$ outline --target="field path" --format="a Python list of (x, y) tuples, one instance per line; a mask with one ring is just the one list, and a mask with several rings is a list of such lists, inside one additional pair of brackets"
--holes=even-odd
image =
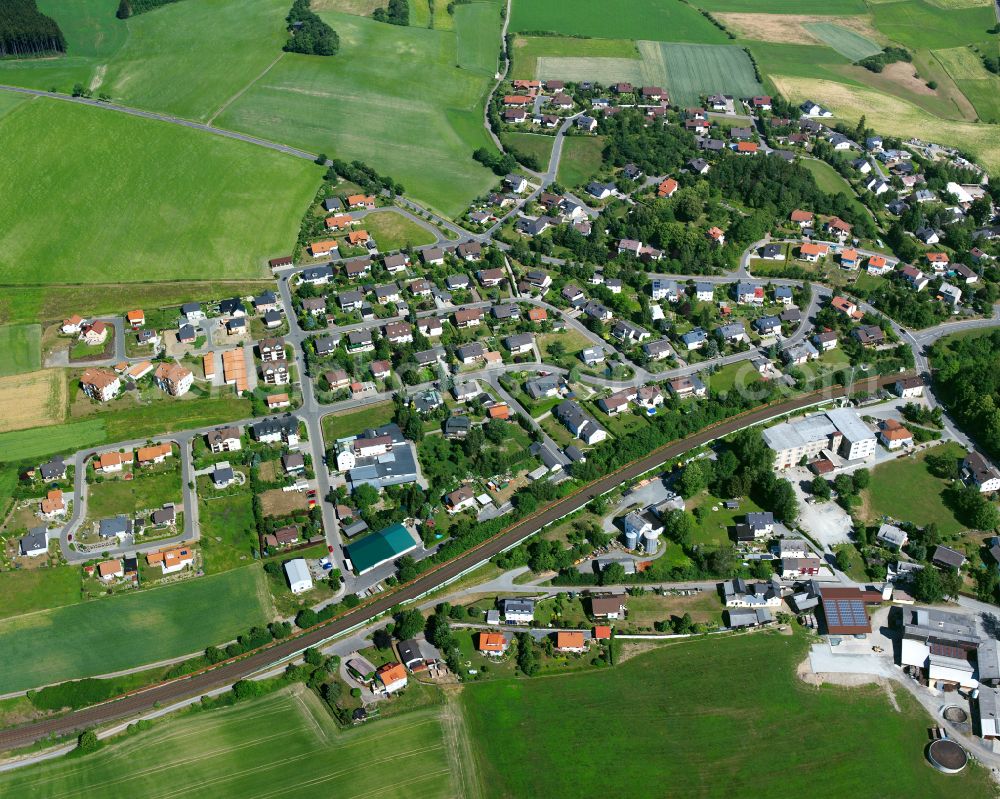
[(213, 113), (206, 123), (209, 126), (213, 125), (215, 119), (246, 92), (250, 88), (268, 73), (285, 55), (285, 51), (282, 51), (265, 69), (231, 97), (219, 108)]

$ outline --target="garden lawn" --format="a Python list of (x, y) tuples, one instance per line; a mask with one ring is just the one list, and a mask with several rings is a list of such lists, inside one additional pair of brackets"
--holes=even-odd
[(563, 142), (563, 147), (558, 169), (558, 181), (569, 189), (584, 184), (600, 170), (603, 160), (604, 138), (599, 136), (595, 137), (587, 136), (567, 136)]
[[(705, 492), (687, 501), (687, 510), (692, 512), (699, 506), (706, 509), (706, 513), (700, 523), (696, 515), (691, 541), (693, 545), (721, 546), (730, 543), (729, 530), (749, 512), (756, 512), (762, 510), (757, 504), (748, 498), (740, 499), (738, 509), (730, 510), (725, 508), (724, 501)], [(712, 510), (713, 506), (719, 510)]]
[(26, 324), (24, 325), (6, 325), (0, 326), (0, 377), (25, 372), (30, 372), (40, 369), (41, 363), (41, 352), (40, 348), (41, 334), (41, 326), (37, 324)]
[(367, 214), (360, 224), (374, 239), (381, 252), (433, 244), (437, 237), (424, 227), (399, 213), (390, 211)]
[[(117, 479), (92, 484), (88, 487), (87, 502), (88, 517), (93, 520), (105, 518), (121, 514), (131, 515), (138, 511), (160, 508), (167, 503), (174, 503), (179, 506), (182, 500), (181, 474), (177, 461), (179, 454), (175, 451), (174, 456), (164, 463), (178, 467), (152, 474), (143, 474), (141, 467), (136, 467), (135, 478), (129, 481)], [(163, 465), (152, 468), (162, 469)]]
[(57, 566), (44, 568), (22, 569), (0, 573), (0, 596), (5, 597), (0, 607), (0, 619), (52, 608), (75, 604), (81, 601), (81, 574), (78, 567), (68, 566)]
[(190, 579), (165, 587), (129, 593), (0, 621), (5, 656), (0, 660), (0, 692), (12, 692), (67, 679), (98, 675), (195, 652), (209, 645), (226, 642), (242, 631), (270, 620), (271, 610), (261, 567), (256, 565), (219, 575)]
[(928, 452), (938, 455), (944, 452), (953, 454), (957, 461), (965, 453), (959, 446), (949, 444), (927, 450), (914, 457), (905, 457), (879, 466), (872, 471), (870, 485), (867, 493), (870, 508), (869, 520), (874, 522), (887, 515), (901, 521), (910, 521), (921, 527), (934, 521), (943, 535), (951, 535), (965, 528), (945, 504), (942, 495), (947, 485), (947, 481), (932, 475), (924, 462)]
[[(288, 54), (228, 107), (215, 122), (221, 126), (349, 160), (360, 159), (404, 185), (408, 195), (450, 216), (458, 215), (470, 201), (494, 184), (495, 176), (470, 157), (478, 147), (493, 147), (483, 125), (482, 109), (493, 75), (457, 67), (459, 56), (456, 33), (384, 24), (347, 14), (324, 12), (320, 15), (336, 29), (341, 39), (340, 53), (332, 58)], [(501, 43), (497, 35), (491, 58), (494, 63)], [(446, 16), (443, 8), (436, 16)]]
[(378, 427), (389, 423), (392, 419), (395, 408), (392, 402), (387, 401), (382, 403), (367, 406), (359, 410), (343, 413), (328, 415), (322, 418), (322, 427), (324, 439), (328, 446), (336, 439), (359, 434), (368, 428)]
[(627, 622), (628, 626), (653, 628), (655, 622), (668, 620), (673, 616), (681, 617), (686, 613), (690, 614), (694, 622), (715, 622), (721, 626), (723, 608), (718, 594), (714, 591), (704, 591), (689, 596), (661, 595), (651, 592), (629, 598), (628, 603)]
[(110, 799), (160, 796), (164, 791), (164, 774), (169, 774), (169, 794), (204, 795), (207, 790), (217, 799), (290, 796), (418, 797), (440, 799), (464, 794), (452, 776), (451, 757), (438, 709), (426, 709), (346, 730), (339, 729), (325, 706), (314, 693), (297, 684), (266, 697), (207, 712), (170, 716), (144, 732), (114, 740), (86, 759), (61, 758), (0, 776), (0, 792), (9, 799), (37, 797), (42, 784), (47, 795), (69, 797), (101, 796)]
[(291, 250), (301, 213), (312, 196), (320, 176), (316, 166), (262, 148), (160, 122), (47, 99), (37, 99), (0, 118), (0, 184), (9, 188), (0, 195), (0, 281), (7, 283), (60, 283), (137, 282), (155, 278), (162, 280), (263, 276), (265, 258)]
[(564, 35), (619, 39), (653, 39), (688, 42), (723, 43), (727, 41), (726, 35), (714, 26), (691, 5), (673, 2), (665, 3), (653, 0), (547, 0), (514, 0), (510, 29), (515, 32), (548, 31)]
[(760, 382), (759, 374), (749, 361), (742, 361), (723, 367), (717, 372), (705, 374), (701, 376), (711, 392), (719, 393), (732, 391), (737, 386), (741, 388), (749, 387), (751, 384)]
[[(892, 709), (881, 686), (845, 688), (807, 686), (795, 677), (795, 668), (807, 653), (806, 636), (757, 635), (716, 639), (699, 639), (639, 655), (614, 668), (544, 679), (514, 679), (468, 684), (461, 698), (485, 797), (556, 796), (703, 797), (728, 795), (735, 784), (745, 791), (767, 791), (780, 773), (782, 795), (806, 795), (817, 798), (879, 795), (933, 797), (992, 797), (988, 775), (977, 767), (954, 777), (933, 772), (923, 757), (930, 718), (906, 691), (891, 687), (901, 712)], [(769, 730), (752, 747), (753, 768), (747, 768), (746, 724)], [(733, 686), (733, 664), (750, 677)], [(817, 758), (822, 758), (822, 779), (817, 780)]]

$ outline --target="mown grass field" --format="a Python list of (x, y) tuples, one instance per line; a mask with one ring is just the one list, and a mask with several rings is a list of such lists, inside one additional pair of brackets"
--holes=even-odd
[(512, 45), (513, 63), (512, 75), (514, 79), (538, 79), (538, 58), (605, 58), (638, 59), (639, 55), (633, 40), (624, 39), (584, 39), (569, 37), (544, 37), (516, 36)]
[(108, 799), (211, 794), (216, 799), (338, 796), (447, 798), (461, 794), (452, 775), (445, 731), (438, 710), (421, 710), (345, 731), (337, 728), (329, 712), (312, 692), (296, 685), (263, 698), (212, 711), (170, 717), (142, 733), (117, 740), (85, 759), (60, 759), (0, 776), (0, 792), (11, 799), (44, 795), (75, 799), (99, 795)]
[(901, 521), (909, 521), (922, 526), (934, 521), (943, 535), (951, 535), (965, 528), (944, 502), (942, 497), (948, 482), (931, 474), (925, 463), (926, 454), (931, 453), (936, 456), (947, 452), (959, 460), (965, 452), (957, 445), (948, 444), (932, 448), (914, 457), (906, 457), (881, 465), (872, 471), (870, 487), (866, 490), (869, 501), (869, 519), (873, 522), (886, 515)]
[[(342, 48), (335, 58), (290, 55), (284, 58), (220, 115), (215, 124), (317, 152), (324, 151), (345, 159), (360, 159), (402, 183), (409, 195), (452, 217), (464, 210), (468, 202), (493, 184), (493, 175), (470, 157), (479, 146), (492, 146), (483, 125), (482, 106), (493, 74), (456, 67), (459, 58), (456, 33), (389, 25), (350, 15), (323, 11), (322, 15), (339, 33)], [(490, 58), (494, 64), (500, 44), (498, 35)]]
[[(944, 776), (930, 769), (923, 755), (930, 718), (905, 690), (892, 687), (901, 712), (894, 711), (880, 686), (845, 688), (807, 686), (795, 677), (795, 668), (807, 651), (805, 636), (752, 635), (739, 638), (693, 641), (636, 656), (614, 669), (533, 680), (509, 679), (472, 684), (463, 689), (462, 700), (486, 797), (555, 796), (704, 797), (729, 795), (734, 784), (745, 790), (768, 790), (780, 778), (782, 795), (806, 795), (820, 799), (848, 796), (992, 797), (988, 775), (981, 769), (969, 769), (957, 776)], [(746, 749), (746, 726), (769, 731)], [(734, 668), (747, 677), (734, 688)]]
[(0, 433), (0, 462), (28, 462), (58, 453), (70, 453), (88, 446), (94, 446), (107, 441), (107, 429), (103, 419), (91, 419), (86, 421), (62, 425), (50, 428), (35, 428), (4, 433)]
[(505, 148), (509, 147), (518, 152), (535, 156), (544, 170), (551, 156), (554, 137), (538, 134), (516, 133), (506, 133), (502, 138)]
[(878, 44), (855, 32), (834, 23), (806, 23), (805, 28), (826, 44), (850, 60), (857, 61), (879, 53), (882, 49)]
[(548, 31), (560, 34), (616, 39), (655, 39), (669, 41), (720, 43), (727, 41), (726, 35), (703, 17), (693, 6), (679, 3), (663, 3), (656, 0), (546, 0), (516, 0), (513, 7), (510, 30), (514, 32)]
[(40, 324), (25, 324), (23, 325), (6, 325), (0, 326), (0, 377), (20, 373), (38, 370), (41, 365), (41, 353), (40, 349), (41, 329)]
[(500, 3), (494, 1), (486, 2), (480, 1), (459, 5), (454, 8), (455, 31), (457, 38), (457, 63), (461, 68), (493, 77), (497, 70), (498, 44), (502, 28), (501, 7)]
[(385, 251), (419, 246), (433, 243), (436, 237), (426, 228), (399, 213), (387, 212), (369, 213), (360, 224), (373, 237), (381, 252)]
[[(181, 470), (177, 468), (153, 475), (144, 475), (128, 481), (122, 480), (107, 480), (89, 487), (87, 501), (87, 512), (90, 519), (100, 519), (123, 513), (130, 516), (139, 510), (156, 509), (169, 502), (173, 502), (180, 508), (182, 500)], [(167, 460), (176, 462), (177, 452), (174, 458)]]
[(357, 434), (368, 428), (381, 426), (391, 421), (394, 413), (394, 407), (392, 402), (387, 402), (374, 404), (358, 410), (324, 416), (322, 420), (322, 425), (324, 440), (330, 442), (340, 438)]
[(880, 129), (884, 134), (906, 137), (914, 136), (925, 137), (933, 134), (933, 141), (960, 148), (975, 155), (990, 172), (1000, 169), (1000, 136), (995, 126), (941, 119), (908, 101), (869, 89), (844, 84), (829, 80), (772, 75), (771, 79), (775, 86), (792, 101), (798, 103), (810, 97), (823, 97), (823, 102), (839, 118), (850, 124), (855, 124), (860, 116), (880, 120)]
[(920, 0), (904, 0), (897, 2), (872, 4), (871, 9), (876, 27), (891, 39), (911, 49), (935, 49), (955, 47), (971, 43), (989, 40), (991, 35), (986, 32), (998, 22), (992, 10), (988, 5), (968, 8), (945, 8)]
[(81, 573), (79, 567), (69, 566), (50, 567), (0, 572), (0, 595), (4, 596), (4, 601), (0, 606), (0, 618), (7, 618), (42, 610), (75, 604), (81, 601)]
[(603, 162), (602, 152), (604, 147), (604, 138), (599, 136), (572, 136), (564, 138), (562, 154), (559, 163), (557, 180), (566, 187), (575, 187), (587, 181), (600, 169)]
[(0, 195), (0, 281), (11, 284), (34, 283), (133, 281), (263, 276), (265, 257), (291, 250), (301, 214), (321, 178), (315, 165), (258, 147), (172, 125), (48, 99), (35, 99), (0, 119), (0, 184), (9, 188)]
[(0, 693), (22, 690), (53, 682), (111, 672), (182, 655), (229, 640), (238, 633), (270, 619), (271, 611), (262, 569), (257, 565), (217, 575), (185, 580), (174, 585), (122, 595), (16, 617), (0, 622), (5, 655), (0, 661)]
[(835, 4), (824, 0), (700, 0), (699, 7), (714, 12), (744, 12), (786, 14), (847, 15), (863, 14), (868, 11), (864, 0), (839, 0)]
[(248, 562), (251, 548), (255, 549), (259, 547), (250, 494), (245, 492), (222, 496), (212, 496), (212, 490), (199, 493), (199, 523), (201, 534), (200, 541), (206, 573), (212, 574), (240, 567)]

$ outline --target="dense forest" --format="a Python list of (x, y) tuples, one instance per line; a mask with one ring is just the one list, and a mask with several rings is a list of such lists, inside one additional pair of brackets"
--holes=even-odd
[(177, 2), (177, 0), (120, 0), (116, 15), (120, 19), (127, 19), (130, 17), (150, 11), (167, 4)]
[(66, 52), (66, 42), (62, 32), (55, 20), (39, 11), (34, 0), (0, 0), (0, 57), (25, 58)]
[(966, 433), (976, 440), (993, 458), (1000, 457), (1000, 353), (1000, 330), (983, 335), (936, 343), (931, 352), (934, 375), (935, 391), (945, 404), (948, 411)]
[(289, 52), (327, 56), (335, 55), (339, 49), (339, 35), (310, 8), (310, 0), (294, 0), (286, 19), (291, 34), (283, 49)]

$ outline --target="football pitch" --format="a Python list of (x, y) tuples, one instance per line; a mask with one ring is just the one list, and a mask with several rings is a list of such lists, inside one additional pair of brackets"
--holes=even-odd
[(212, 576), (188, 579), (169, 586), (131, 593), (6, 619), (0, 623), (0, 636), (5, 654), (0, 660), (0, 693), (23, 690), (54, 682), (113, 672), (195, 652), (208, 646), (225, 642), (252, 627), (270, 620), (269, 596), (261, 567), (255, 565)]
[(300, 686), (293, 686), (268, 696), (221, 709), (170, 718), (141, 733), (110, 742), (106, 747), (84, 759), (62, 759), (0, 775), (0, 793), (7, 799), (46, 797), (78, 799), (100, 796), (106, 799), (173, 799), (208, 796), (218, 799), (277, 799), (287, 797), (399, 798), (443, 799), (456, 796), (439, 710), (413, 712), (348, 730), (339, 730), (317, 696)]

